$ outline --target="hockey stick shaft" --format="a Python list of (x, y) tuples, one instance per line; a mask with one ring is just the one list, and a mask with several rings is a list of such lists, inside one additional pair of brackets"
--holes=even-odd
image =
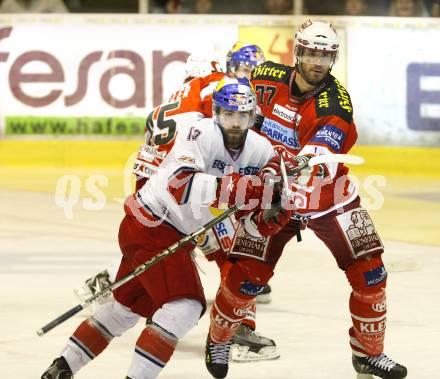
[(285, 163), (283, 158), (281, 154), (280, 156), (280, 169), (282, 177), (283, 182), (283, 186), (284, 188), (288, 188), (288, 178), (285, 166)]
[[(283, 184), (282, 194), (282, 198), (287, 199), (291, 197), (292, 192), (289, 188), (289, 182), (284, 160), (281, 154), (280, 157), (280, 168)], [(295, 168), (292, 173), (293, 174), (300, 172), (304, 167), (307, 167), (304, 165), (303, 166)]]
[(47, 324), (38, 330), (37, 333), (40, 336), (44, 335), (44, 334), (57, 326), (72, 317), (83, 309), (84, 309), (84, 305), (79, 304), (77, 305), (58, 317)]
[(144, 263), (135, 268), (133, 272), (122, 278), (84, 301), (84, 305), (79, 304), (72, 308), (44, 326), (37, 331), (37, 335), (42, 336), (54, 328), (70, 318), (92, 303), (97, 298), (104, 295), (121, 286), (142, 273), (149, 268), (165, 258), (176, 252), (179, 248), (203, 234), (217, 224), (235, 213), (240, 207), (234, 206), (210, 221), (196, 231), (182, 238), (166, 249), (162, 251)]

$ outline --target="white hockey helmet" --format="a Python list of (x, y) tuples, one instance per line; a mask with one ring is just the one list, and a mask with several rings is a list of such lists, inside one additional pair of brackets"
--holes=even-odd
[(223, 72), (220, 63), (216, 60), (203, 55), (191, 54), (187, 59), (185, 67), (185, 82), (195, 77), (200, 77), (208, 75), (214, 72)]
[(301, 62), (310, 63), (304, 60), (304, 52), (308, 50), (320, 51), (326, 53), (327, 60), (331, 69), (337, 58), (339, 47), (339, 40), (336, 31), (330, 23), (323, 21), (313, 21), (309, 19), (298, 30), (295, 35), (295, 51), (294, 51), (296, 63)]
[(295, 34), (295, 45), (313, 49), (338, 52), (339, 47), (339, 40), (336, 31), (330, 23), (323, 21), (312, 21), (310, 19), (304, 23)]

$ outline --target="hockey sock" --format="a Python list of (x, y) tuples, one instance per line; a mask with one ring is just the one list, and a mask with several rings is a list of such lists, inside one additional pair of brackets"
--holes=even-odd
[(240, 260), (232, 265), (228, 272), (226, 277), (222, 282), (211, 311), (210, 334), (212, 341), (219, 343), (224, 343), (229, 341), (255, 301), (255, 297), (261, 292), (273, 274), (271, 267), (265, 263), (248, 260)]
[(75, 373), (98, 355), (106, 348), (113, 337), (109, 331), (100, 323), (92, 317), (82, 322), (69, 339), (67, 346), (63, 351), (61, 355), (64, 356), (73, 373)]
[(385, 291), (387, 274), (383, 265), (380, 255), (371, 257), (371, 259), (363, 259), (348, 267), (346, 274), (353, 289), (350, 298), (349, 304), (353, 326), (349, 329), (350, 340), (350, 344), (354, 354), (360, 356), (374, 356), (382, 353), (384, 348), (384, 340), (386, 324), (386, 300)]
[(245, 318), (243, 319), (241, 324), (247, 326), (253, 330), (257, 329), (256, 328), (256, 303), (255, 299), (253, 299), (247, 311)]
[(220, 271), (221, 281), (224, 281), (227, 276), (229, 271), (231, 268), (233, 264), (228, 260), (224, 260), (220, 265), (217, 261), (215, 262), (219, 265)]
[(251, 303), (251, 299), (242, 299), (233, 295), (228, 288), (222, 285), (217, 295), (210, 314), (210, 335), (212, 340), (217, 343), (224, 343), (230, 340), (244, 318)]
[(170, 359), (173, 353), (177, 343), (177, 339), (174, 335), (169, 333), (156, 324), (153, 323), (145, 328), (137, 340), (134, 354), (132, 362), (128, 370), (127, 376), (131, 378), (142, 379), (155, 379)]

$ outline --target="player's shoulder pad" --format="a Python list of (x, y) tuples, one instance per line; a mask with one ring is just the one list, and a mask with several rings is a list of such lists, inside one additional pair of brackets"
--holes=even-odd
[(350, 97), (347, 91), (337, 79), (330, 75), (330, 79), (327, 85), (316, 97), (315, 106), (317, 117), (330, 116), (334, 115), (341, 118), (350, 124), (353, 119), (353, 109)]
[(278, 82), (285, 83), (289, 83), (290, 76), (293, 70), (293, 67), (277, 63), (271, 61), (267, 61), (256, 67), (254, 70), (253, 69), (251, 80), (262, 80)]

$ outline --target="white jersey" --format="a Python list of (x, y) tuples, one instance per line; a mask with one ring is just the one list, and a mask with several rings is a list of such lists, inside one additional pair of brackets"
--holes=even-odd
[[(177, 134), (175, 144), (157, 171), (135, 196), (139, 206), (156, 218), (162, 218), (182, 233), (190, 234), (215, 217), (208, 207), (216, 198), (217, 179), (233, 172), (243, 175), (255, 175), (275, 154), (272, 146), (268, 140), (249, 129), (242, 151), (233, 154), (225, 148), (221, 131), (212, 119), (203, 119), (192, 126), (181, 128)], [(181, 172), (194, 172), (184, 185), (182, 199), (179, 204), (168, 189), (169, 184)]]

